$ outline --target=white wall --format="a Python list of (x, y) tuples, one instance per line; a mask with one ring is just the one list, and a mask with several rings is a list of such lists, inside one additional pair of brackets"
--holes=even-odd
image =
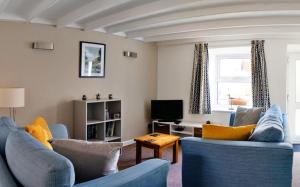
[[(229, 120), (229, 112), (214, 112), (210, 115), (193, 115), (188, 113), (190, 88), (192, 75), (193, 57), (194, 44), (181, 44), (177, 45), (158, 45), (158, 62), (157, 97), (160, 99), (184, 99), (184, 119), (194, 121), (203, 121), (210, 120), (216, 123), (228, 124)], [(287, 65), (287, 44), (291, 42), (287, 40), (266, 40), (265, 45), (265, 49), (267, 65), (271, 103), (275, 103), (280, 105), (283, 111), (286, 111), (286, 71)]]

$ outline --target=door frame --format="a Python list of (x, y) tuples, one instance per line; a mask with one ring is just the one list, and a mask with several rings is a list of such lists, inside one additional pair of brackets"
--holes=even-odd
[(287, 73), (286, 79), (287, 83), (287, 106), (288, 112), (287, 110), (288, 116), (288, 122), (291, 133), (292, 142), (295, 143), (300, 143), (300, 135), (296, 135), (296, 110), (300, 108), (300, 102), (297, 103), (296, 100), (296, 61), (299, 60), (300, 62), (300, 53), (290, 53), (288, 54)]

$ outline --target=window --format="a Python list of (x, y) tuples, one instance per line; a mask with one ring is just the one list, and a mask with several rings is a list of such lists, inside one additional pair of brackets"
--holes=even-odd
[(210, 73), (211, 97), (212, 110), (224, 110), (233, 109), (240, 105), (248, 106), (252, 106), (252, 99), (251, 76), (251, 60), (250, 47), (236, 47), (232, 48), (219, 48), (210, 50)]

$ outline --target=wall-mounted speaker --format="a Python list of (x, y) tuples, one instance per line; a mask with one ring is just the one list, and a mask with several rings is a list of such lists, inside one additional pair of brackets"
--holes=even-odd
[(125, 57), (137, 58), (137, 53), (135, 52), (128, 51), (124, 51), (123, 54)]
[(38, 41), (40, 42), (33, 42), (32, 48), (35, 49), (50, 50), (54, 50), (54, 43), (52, 42), (44, 42)]

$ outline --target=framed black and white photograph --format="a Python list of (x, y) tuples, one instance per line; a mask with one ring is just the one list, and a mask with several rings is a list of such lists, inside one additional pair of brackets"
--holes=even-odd
[(80, 44), (80, 77), (89, 78), (100, 78), (105, 77), (105, 62), (106, 46), (105, 44), (88, 42), (81, 41)]

